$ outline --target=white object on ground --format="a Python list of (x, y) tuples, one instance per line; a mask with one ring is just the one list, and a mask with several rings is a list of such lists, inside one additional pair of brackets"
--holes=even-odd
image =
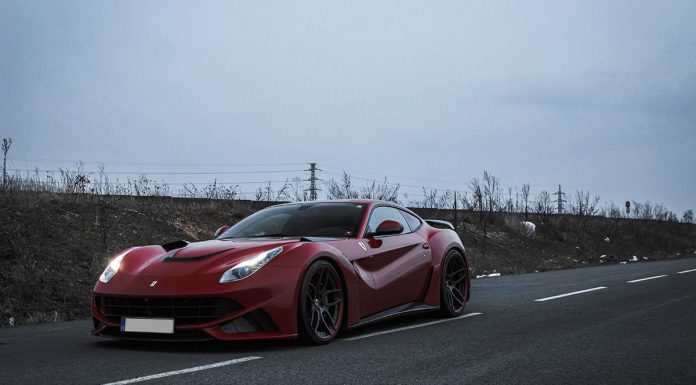
[(535, 234), (536, 230), (536, 226), (534, 223), (527, 221), (523, 221), (519, 224), (521, 225), (523, 235), (527, 236), (528, 237), (533, 237)]
[(476, 278), (494, 277), (498, 277), (502, 275), (499, 273), (492, 273), (487, 275), (485, 274), (481, 275), (477, 275)]

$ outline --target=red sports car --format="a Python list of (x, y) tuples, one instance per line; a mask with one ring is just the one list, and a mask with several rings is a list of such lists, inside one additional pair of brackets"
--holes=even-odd
[(260, 210), (231, 227), (221, 227), (213, 240), (191, 243), (184, 241), (126, 249), (113, 258), (96, 283), (91, 309), (95, 335), (128, 339), (199, 340), (211, 339), (230, 340), (301, 338), (310, 343), (319, 344), (332, 340), (341, 329), (356, 327), (406, 313), (436, 310), (449, 317), (462, 315), (469, 296), (469, 262), (460, 239), (447, 222), (422, 219), (411, 211), (392, 203), (372, 200), (350, 200), (283, 204)]

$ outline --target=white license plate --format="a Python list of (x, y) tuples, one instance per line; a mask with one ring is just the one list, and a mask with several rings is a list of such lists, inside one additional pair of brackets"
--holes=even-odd
[(151, 333), (174, 334), (174, 319), (165, 319), (143, 318), (131, 318), (123, 317), (121, 319), (120, 328), (121, 332), (136, 332)]

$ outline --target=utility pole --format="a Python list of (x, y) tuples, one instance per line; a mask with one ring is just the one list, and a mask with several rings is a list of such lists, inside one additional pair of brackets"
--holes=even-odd
[(316, 171), (323, 171), (317, 168), (315, 163), (310, 163), (310, 168), (304, 171), (310, 171), (310, 179), (306, 180), (310, 182), (310, 186), (308, 190), (310, 194), (309, 200), (313, 201), (317, 200), (317, 191), (321, 191), (317, 186), (316, 182), (319, 180), (316, 176)]
[(564, 194), (566, 193), (562, 192), (561, 186), (559, 183), (558, 191), (554, 194), (558, 196), (557, 197), (556, 201), (557, 205), (557, 212), (558, 214), (562, 214), (564, 209), (563, 207), (563, 203), (567, 202), (563, 198)]
[(457, 231), (458, 215), (458, 209), (457, 196), (457, 192), (455, 189), (454, 194), (454, 226), (455, 232)]

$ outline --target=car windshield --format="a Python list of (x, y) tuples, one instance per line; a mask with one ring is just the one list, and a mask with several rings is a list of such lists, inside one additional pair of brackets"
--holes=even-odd
[(282, 205), (268, 208), (251, 215), (224, 232), (219, 238), (282, 237), (310, 236), (325, 237), (353, 237), (357, 234), (365, 209), (365, 205), (352, 203), (308, 203), (302, 204)]

